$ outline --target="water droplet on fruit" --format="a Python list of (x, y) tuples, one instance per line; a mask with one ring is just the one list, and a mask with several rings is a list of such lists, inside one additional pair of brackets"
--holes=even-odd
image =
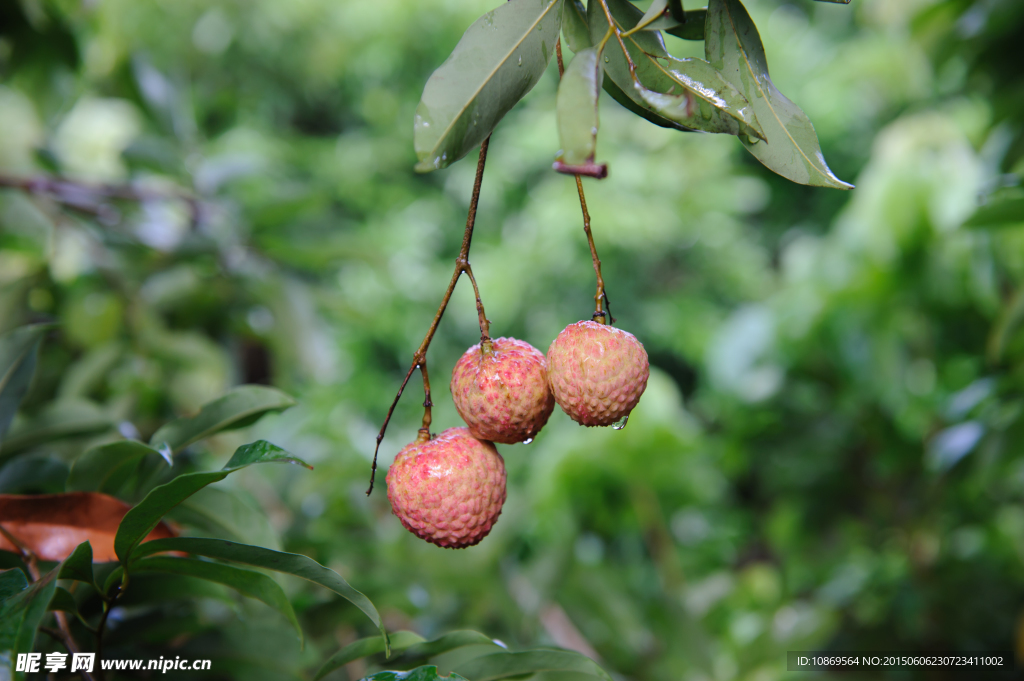
[(532, 443), (533, 442), (533, 438), (531, 437), (532, 438), (528, 438), (522, 442), (522, 444), (527, 445)]
[(628, 414), (611, 426), (615, 430), (621, 430), (625, 428), (628, 422), (629, 415)]

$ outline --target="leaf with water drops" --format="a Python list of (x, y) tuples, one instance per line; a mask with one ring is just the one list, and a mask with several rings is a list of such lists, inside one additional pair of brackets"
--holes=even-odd
[(707, 9), (698, 9), (696, 10), (690, 10), (685, 13), (685, 21), (674, 27), (664, 29), (665, 32), (682, 39), (694, 41), (700, 41), (704, 40)]
[(669, 0), (654, 0), (637, 25), (644, 30), (661, 30), (675, 27), (680, 25), (680, 23), (673, 14), (669, 6)]
[(562, 0), (509, 0), (476, 21), (465, 33), (450, 56), (428, 79), (415, 115), (414, 144), (419, 161), (415, 170), (422, 172), (443, 168), (460, 159), (484, 140), (508, 111), (537, 84), (554, 52), (560, 29)]
[(567, 67), (559, 86), (557, 97), (557, 119), (561, 153), (558, 159), (566, 164), (575, 165), (593, 162), (596, 148), (596, 140), (599, 124), (598, 103), (603, 77), (603, 70), (599, 62), (600, 56), (597, 48), (591, 47), (578, 52)]
[(710, 0), (705, 44), (706, 58), (749, 100), (765, 134), (764, 142), (740, 138), (745, 147), (767, 167), (792, 181), (802, 184), (848, 189), (853, 186), (838, 179), (828, 167), (823, 157), (814, 127), (801, 109), (778, 91), (770, 78), (761, 39), (749, 15), (739, 0)]

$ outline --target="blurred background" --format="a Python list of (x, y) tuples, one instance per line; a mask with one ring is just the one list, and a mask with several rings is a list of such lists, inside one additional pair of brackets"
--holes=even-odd
[[(767, 171), (731, 137), (680, 133), (654, 127), (603, 96), (598, 160), (610, 163), (609, 179), (585, 182), (613, 315), (645, 344), (653, 365), (648, 389), (625, 430), (583, 429), (558, 410), (531, 445), (500, 446), (510, 478), (501, 522), (480, 546), (464, 551), (442, 550), (416, 539), (391, 515), (383, 484), (365, 497), (375, 435), (450, 277), (468, 206), (476, 155), (429, 176), (413, 174), (412, 119), (424, 83), (469, 25), (496, 0), (147, 0), (8, 0), (0, 4), (0, 325), (0, 329), (50, 319), (61, 324), (46, 343), (23, 419), (53, 402), (120, 420), (123, 434), (147, 436), (170, 416), (189, 414), (236, 383), (271, 383), (296, 396), (301, 405), (239, 434), (221, 435), (196, 456), (218, 467), (247, 436), (265, 437), (315, 464), (315, 471), (265, 466), (219, 483), (208, 504), (229, 495), (249, 541), (309, 555), (337, 570), (379, 607), (387, 625), (431, 637), (460, 627), (479, 629), (511, 646), (556, 645), (581, 650), (624, 679), (767, 680), (785, 677), (786, 650), (1010, 651), (1024, 648), (1024, 362), (1024, 215), (985, 209), (1021, 200), (1024, 169), (1024, 4), (1011, 0), (856, 0), (848, 6), (797, 0), (749, 0), (777, 87), (810, 115), (834, 173), (857, 186), (852, 192), (798, 186)], [(545, 351), (559, 330), (592, 310), (593, 274), (572, 178), (554, 173), (556, 68), (553, 62), (538, 87), (502, 121), (492, 141), (471, 259), (495, 336), (514, 335)], [(212, 604), (195, 611), (196, 630), (217, 632), (205, 645), (257, 679), (314, 667), (338, 646), (374, 632), (358, 613), (296, 583), (288, 587), (312, 640), (303, 652), (257, 604)], [(461, 282), (430, 349), (437, 430), (462, 425), (447, 394), (448, 372), (479, 335), (470, 287)], [(63, 491), (68, 442), (57, 440), (0, 469), (0, 493)], [(383, 470), (419, 427), (421, 394), (414, 378), (380, 450)], [(702, 56), (702, 45), (665, 37), (675, 56)], [(356, 679), (373, 667), (359, 661), (330, 677)], [(166, 637), (139, 635), (163, 655)], [(933, 670), (890, 678), (948, 678)], [(173, 645), (188, 647), (192, 630), (181, 629)]]

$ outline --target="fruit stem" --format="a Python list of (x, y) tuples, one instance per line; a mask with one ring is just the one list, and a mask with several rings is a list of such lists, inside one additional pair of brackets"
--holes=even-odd
[(490, 137), (488, 136), (481, 145), (464, 235), (459, 254), (455, 262), (455, 269), (445, 294), (422, 343), (414, 354), (412, 363), (390, 407), (377, 437), (371, 471), (370, 485), (366, 493), (368, 497), (373, 492), (379, 449), (394, 411), (414, 371), (420, 368), (424, 383), (424, 415), (422, 425), (418, 435), (417, 442), (429, 440), (429, 427), (431, 423), (431, 406), (429, 382), (426, 366), (426, 354), (459, 278), (464, 272), (468, 274), (474, 288), (480, 322), (482, 344), (490, 344), (489, 334), (489, 323), (485, 316), (483, 306), (477, 285), (472, 273), (468, 258), (471, 244)]
[[(584, 228), (591, 254), (596, 277), (595, 310), (591, 319), (602, 324), (615, 323), (610, 311), (610, 303), (607, 296), (601, 269), (601, 262), (597, 253), (591, 228), (591, 218), (588, 210), (584, 191), (581, 176), (576, 173), (575, 178), (583, 218)], [(560, 79), (564, 73), (564, 67), (560, 37), (556, 42), (556, 53), (559, 75)]]

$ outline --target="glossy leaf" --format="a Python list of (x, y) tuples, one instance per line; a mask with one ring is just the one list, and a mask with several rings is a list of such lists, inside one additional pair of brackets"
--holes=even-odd
[(262, 440), (238, 448), (224, 468), (219, 471), (201, 472), (182, 475), (161, 486), (155, 488), (136, 506), (127, 513), (118, 528), (114, 543), (116, 554), (122, 563), (127, 563), (132, 553), (142, 540), (159, 522), (168, 511), (205, 486), (224, 479), (229, 474), (247, 466), (258, 463), (296, 463), (312, 469), (309, 465), (280, 448)]
[(591, 46), (585, 6), (581, 0), (563, 0), (562, 8), (561, 31), (570, 48), (575, 54)]
[(33, 651), (36, 634), (49, 605), (53, 598), (57, 583), (58, 566), (19, 592), (0, 603), (0, 678), (19, 680), (27, 678), (25, 673), (14, 671), (18, 653), (27, 653)]
[(415, 114), (414, 143), (419, 162), (416, 171), (427, 172), (445, 167), (460, 159), (482, 142), (511, 108), (536, 85), (554, 53), (561, 22), (561, 0), (509, 0), (481, 17), (467, 30), (449, 57), (431, 76), (427, 82)]
[(682, 39), (694, 41), (700, 41), (704, 40), (705, 34), (705, 28), (707, 13), (706, 9), (698, 9), (686, 11), (685, 16), (685, 22), (681, 23), (677, 26), (665, 29), (665, 32)]
[(110, 429), (115, 425), (114, 420), (95, 404), (84, 400), (62, 400), (49, 404), (36, 418), (13, 426), (0, 447), (0, 461), (4, 460), (39, 445), (58, 440), (94, 434)]
[(385, 645), (387, 635), (378, 612), (369, 599), (332, 570), (303, 555), (288, 553), (216, 539), (182, 537), (155, 543), (150, 542), (139, 547), (134, 556), (139, 557), (167, 551), (178, 551), (228, 561), (245, 564), (295, 576), (323, 586), (354, 604), (382, 631), (381, 642)]
[(226, 564), (189, 558), (155, 556), (133, 563), (131, 572), (138, 573), (154, 572), (166, 573), (199, 578), (227, 586), (246, 596), (259, 600), (282, 614), (295, 629), (301, 642), (303, 638), (302, 630), (294, 611), (285, 593), (276, 582), (265, 574)]
[(46, 324), (38, 324), (17, 328), (0, 338), (0, 440), (1, 442), (21, 402), (29, 388), (34, 374), (38, 352), (43, 336), (51, 326)]
[(254, 385), (243, 385), (233, 389), (221, 397), (203, 406), (197, 416), (174, 420), (160, 428), (151, 438), (150, 445), (157, 447), (165, 443), (176, 453), (189, 445), (219, 432), (248, 425), (267, 413), (282, 411), (295, 405), (294, 399), (280, 391), (266, 386)]
[[(746, 99), (731, 86), (723, 96), (714, 89), (714, 82), (725, 82), (722, 78), (714, 79), (712, 68), (686, 64), (689, 60), (675, 60), (668, 55), (660, 33), (640, 31), (622, 39), (636, 69), (634, 77), (620, 42), (613, 37), (606, 45), (604, 67), (609, 79), (615, 82), (621, 91), (641, 108), (674, 122), (683, 129), (734, 134), (760, 134), (760, 128), (751, 108), (742, 106), (740, 99)], [(643, 15), (627, 0), (607, 0), (614, 20), (623, 28), (632, 28)], [(597, 44), (607, 32), (608, 24), (599, 0), (592, 0), (593, 7), (588, 10), (591, 40)], [(705, 85), (700, 78), (712, 80)]]
[(493, 681), (542, 672), (571, 672), (593, 676), (608, 681), (612, 681), (610, 675), (592, 660), (576, 652), (560, 650), (535, 650), (523, 652), (501, 652), (477, 657), (458, 665), (454, 670), (474, 681)]
[(618, 103), (635, 114), (660, 127), (668, 128), (686, 132), (693, 132), (695, 131), (662, 116), (647, 108), (642, 107), (632, 98), (622, 91), (614, 81), (609, 78), (604, 78), (603, 83), (604, 90)]
[[(358, 640), (344, 647), (329, 658), (319, 669), (314, 676), (314, 681), (317, 681), (335, 670), (355, 660), (386, 652), (384, 640), (377, 636)], [(423, 637), (408, 631), (398, 631), (390, 634), (390, 646), (392, 653), (398, 652), (424, 641)]]
[[(679, 88), (672, 87), (669, 92), (678, 91), (680, 94), (664, 94), (634, 85), (642, 100), (658, 113), (687, 127), (712, 132), (734, 134), (746, 133), (761, 136), (760, 127), (749, 102), (710, 63), (697, 59), (686, 59), (680, 60), (669, 58), (658, 61), (658, 66)], [(729, 116), (722, 116), (716, 112), (724, 112)]]
[(80, 581), (94, 586), (93, 557), (93, 551), (90, 543), (86, 541), (79, 544), (63, 563), (59, 578)]
[(407, 671), (402, 672), (390, 671), (381, 671), (365, 678), (363, 681), (469, 681), (458, 674), (453, 672), (449, 675), (441, 675), (436, 666), (424, 666)]
[(813, 125), (803, 111), (779, 92), (771, 81), (761, 40), (749, 15), (739, 0), (712, 0), (709, 6), (705, 47), (706, 57), (750, 102), (765, 134), (765, 142), (740, 139), (745, 147), (766, 166), (775, 172), (797, 183), (845, 189), (853, 188), (835, 176), (825, 163)]
[(1024, 188), (1018, 187), (1000, 188), (988, 196), (984, 204), (978, 208), (974, 214), (962, 224), (967, 227), (995, 228), (1024, 225)]
[[(84, 550), (79, 547), (84, 542), (90, 542), (93, 561), (104, 562), (116, 560), (114, 541), (119, 525), (132, 509), (124, 502), (104, 494), (89, 492), (75, 492), (63, 494), (41, 495), (0, 495), (0, 523), (6, 531), (43, 560), (61, 561)], [(140, 541), (174, 536), (172, 530), (158, 520), (139, 536)], [(0, 550), (13, 551), (18, 549), (0, 534)], [(80, 563), (80, 554), (74, 562), (75, 570)]]
[(150, 455), (161, 455), (158, 451), (140, 442), (132, 440), (121, 440), (89, 449), (73, 463), (65, 485), (68, 491), (95, 491), (113, 494), (118, 492), (137, 469), (141, 460)]
[(599, 124), (598, 102), (603, 78), (603, 69), (600, 64), (600, 56), (596, 48), (590, 47), (577, 53), (567, 67), (559, 85), (557, 96), (557, 119), (561, 153), (558, 160), (572, 165), (593, 162), (596, 148), (596, 141)]

